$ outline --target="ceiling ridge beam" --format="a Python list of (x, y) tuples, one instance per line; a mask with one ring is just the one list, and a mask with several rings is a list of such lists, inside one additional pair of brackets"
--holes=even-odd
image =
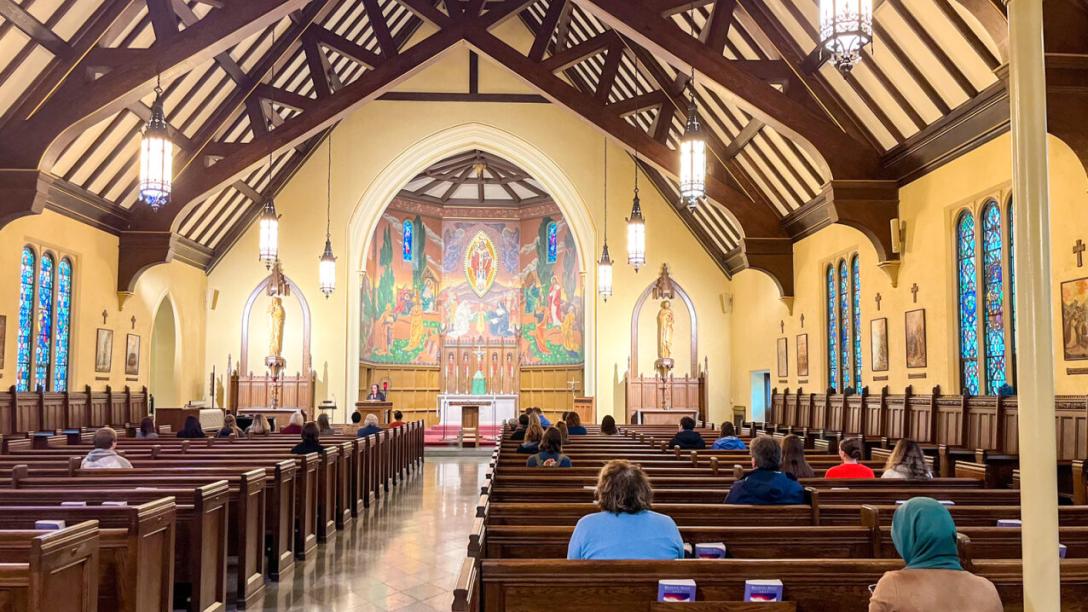
[(11, 0), (0, 0), (0, 16), (12, 24), (26, 35), (33, 41), (47, 50), (52, 54), (62, 59), (71, 59), (75, 53), (72, 47), (51, 29), (18, 4)]

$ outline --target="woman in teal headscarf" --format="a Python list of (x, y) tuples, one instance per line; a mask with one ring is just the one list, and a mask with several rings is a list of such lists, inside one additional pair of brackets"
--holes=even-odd
[(947, 508), (932, 498), (915, 497), (902, 504), (893, 515), (892, 538), (896, 549), (906, 564), (905, 569), (885, 573), (874, 590), (869, 607), (870, 612), (917, 612), (937, 610), (956, 610), (960, 612), (1001, 612), (1003, 608), (997, 590), (989, 580), (964, 571), (958, 557), (955, 524)]

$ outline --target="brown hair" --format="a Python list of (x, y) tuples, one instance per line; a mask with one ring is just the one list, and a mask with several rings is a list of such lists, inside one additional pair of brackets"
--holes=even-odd
[(566, 420), (569, 427), (577, 427), (582, 425), (579, 414), (572, 411), (568, 413)]
[[(569, 429), (567, 424), (563, 421), (559, 421), (552, 427), (557, 429), (561, 435), (562, 442), (565, 443), (569, 441)], [(545, 436), (547, 433), (545, 431)]]
[(885, 471), (893, 470), (902, 465), (908, 478), (922, 480), (932, 478), (931, 474), (927, 468), (922, 450), (916, 442), (905, 438), (898, 441), (884, 467)]
[(532, 413), (530, 414), (529, 423), (524, 438), (524, 443), (535, 442), (540, 442), (543, 436), (544, 432), (538, 415)]
[(150, 416), (145, 416), (141, 421), (139, 428), (140, 432), (146, 435), (157, 432), (156, 427), (154, 419)]
[(320, 434), (320, 430), (316, 423), (312, 421), (308, 421), (303, 427), (301, 433), (302, 442), (311, 441), (318, 444)]
[(839, 450), (848, 457), (855, 460), (861, 460), (863, 457), (863, 444), (859, 438), (847, 438), (840, 443)]
[(609, 435), (616, 435), (618, 432), (615, 420), (612, 415), (607, 415), (602, 418), (600, 430), (602, 434)]
[(798, 479), (815, 477), (815, 472), (806, 460), (804, 452), (804, 445), (801, 439), (793, 433), (784, 437), (781, 444), (782, 450), (781, 471), (792, 475)]
[(683, 430), (694, 430), (696, 425), (696, 421), (690, 417), (686, 416), (680, 419), (680, 425)]
[(110, 427), (106, 426), (98, 429), (94, 434), (93, 439), (93, 444), (95, 449), (111, 449), (116, 442), (118, 437), (116, 431)]
[(561, 431), (556, 427), (549, 427), (544, 434), (539, 446), (539, 451), (550, 451), (558, 453), (562, 451), (563, 437)]
[(634, 514), (651, 509), (653, 493), (649, 480), (639, 466), (626, 460), (610, 460), (600, 471), (596, 488), (596, 499), (601, 510), (615, 514), (624, 513)]
[(725, 437), (736, 436), (735, 427), (732, 422), (728, 421), (723, 421), (721, 428), (721, 437)]

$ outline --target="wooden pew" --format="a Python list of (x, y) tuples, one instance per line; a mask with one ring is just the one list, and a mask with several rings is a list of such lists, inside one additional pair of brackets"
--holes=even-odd
[[(57, 506), (0, 506), (0, 530), (33, 529), (35, 521), (47, 519), (62, 520), (71, 526), (93, 520), (100, 525), (97, 610), (128, 612), (168, 612), (173, 609), (173, 593), (176, 507), (173, 498), (166, 497), (142, 504), (120, 507), (95, 505), (83, 507)], [(5, 551), (0, 543), (0, 551), (6, 558), (10, 551)]]
[(22, 530), (16, 531), (0, 531), (0, 548), (3, 560), (0, 564), (0, 603), (5, 611), (18, 612), (92, 612), (97, 609), (99, 530), (96, 521), (87, 521), (56, 531)]

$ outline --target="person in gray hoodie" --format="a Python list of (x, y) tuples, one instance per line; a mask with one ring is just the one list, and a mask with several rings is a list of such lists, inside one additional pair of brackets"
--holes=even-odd
[(94, 449), (82, 460), (81, 469), (129, 469), (133, 467), (129, 461), (116, 452), (117, 432), (109, 427), (103, 427), (96, 431), (93, 439)]

